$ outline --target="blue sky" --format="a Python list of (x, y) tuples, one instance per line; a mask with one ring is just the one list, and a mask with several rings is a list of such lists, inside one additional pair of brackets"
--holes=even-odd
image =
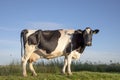
[(0, 0), (0, 65), (4, 64), (8, 64), (13, 60), (17, 60), (19, 61), (21, 57), (20, 54), (20, 31), (27, 28), (28, 29), (85, 29), (85, 27), (89, 26), (93, 29), (100, 29), (100, 33), (93, 36), (93, 44), (91, 47), (87, 47), (82, 56), (81, 57), (81, 61), (87, 61), (97, 62), (99, 61), (104, 62), (108, 62), (111, 60), (115, 62), (120, 62), (120, 46), (119, 48), (120, 42), (120, 38), (119, 34), (120, 30), (120, 0)]

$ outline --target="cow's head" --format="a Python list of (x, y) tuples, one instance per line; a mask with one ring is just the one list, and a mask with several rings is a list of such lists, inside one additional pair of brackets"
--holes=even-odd
[(93, 34), (96, 34), (100, 31), (97, 29), (93, 30), (89, 27), (88, 27), (84, 30), (79, 30), (79, 33), (82, 33), (84, 44), (87, 46), (91, 46), (92, 44), (92, 38)]
[(93, 30), (89, 27), (87, 27), (83, 32), (83, 36), (85, 45), (87, 46), (91, 46), (92, 44), (92, 35), (95, 34), (96, 34), (100, 31), (98, 29), (94, 30)]

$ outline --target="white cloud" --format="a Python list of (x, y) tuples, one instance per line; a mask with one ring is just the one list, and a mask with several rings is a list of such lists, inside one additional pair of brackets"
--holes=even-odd
[(26, 25), (30, 27), (28, 28), (36, 29), (40, 29), (47, 30), (50, 29), (48, 30), (60, 29), (64, 29), (68, 27), (65, 27), (65, 25), (52, 22), (30, 22)]

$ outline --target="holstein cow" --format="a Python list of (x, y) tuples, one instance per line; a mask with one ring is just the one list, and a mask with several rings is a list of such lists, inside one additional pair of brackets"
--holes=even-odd
[[(88, 27), (84, 30), (79, 30), (81, 29), (75, 30), (62, 30), (64, 29), (56, 30), (26, 30), (28, 29), (22, 30), (21, 35), (21, 50), (22, 62), (23, 72), (23, 76), (27, 76), (26, 70), (26, 66), (27, 62), (29, 62), (29, 66), (31, 71), (35, 76), (37, 75), (33, 67), (32, 63), (39, 59), (39, 58), (43, 58), (50, 59), (60, 56), (65, 56), (63, 69), (62, 70), (62, 71), (65, 75), (66, 66), (67, 68), (68, 74), (72, 75), (71, 70), (71, 63), (72, 59), (79, 59), (81, 54), (82, 54), (86, 46), (91, 46), (92, 44), (92, 35), (98, 33), (99, 31), (98, 29), (94, 30), (93, 30), (89, 27)], [(24, 51), (24, 55), (23, 53)]]

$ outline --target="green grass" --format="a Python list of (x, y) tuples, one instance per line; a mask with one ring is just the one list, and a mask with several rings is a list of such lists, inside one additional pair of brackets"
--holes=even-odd
[(63, 75), (59, 73), (38, 73), (38, 76), (34, 77), (29, 74), (28, 77), (22, 77), (20, 73), (18, 75), (18, 72), (16, 76), (16, 74), (7, 76), (0, 76), (0, 80), (120, 80), (120, 73), (107, 73), (103, 72), (105, 73), (101, 72), (103, 73), (99, 72), (91, 72), (85, 71), (81, 71), (79, 72), (73, 72), (73, 75), (69, 76), (67, 75)]
[(22, 74), (22, 67), (19, 62), (14, 62), (14, 61), (9, 65), (4, 66), (0, 66), (0, 80), (120, 80), (120, 65), (119, 63), (103, 64), (95, 64), (87, 62), (88, 63), (83, 63), (79, 62), (75, 63), (73, 62), (71, 66), (73, 74), (74, 75), (68, 76), (67, 74), (65, 75), (61, 74), (61, 70), (63, 66), (63, 62), (61, 62), (57, 60), (53, 60), (48, 62), (50, 63), (48, 64), (45, 63), (47, 62), (41, 61), (41, 62), (34, 65), (35, 69), (38, 74), (39, 75), (35, 77), (31, 76), (31, 73), (28, 67), (27, 65), (27, 67), (28, 77), (23, 77)]

